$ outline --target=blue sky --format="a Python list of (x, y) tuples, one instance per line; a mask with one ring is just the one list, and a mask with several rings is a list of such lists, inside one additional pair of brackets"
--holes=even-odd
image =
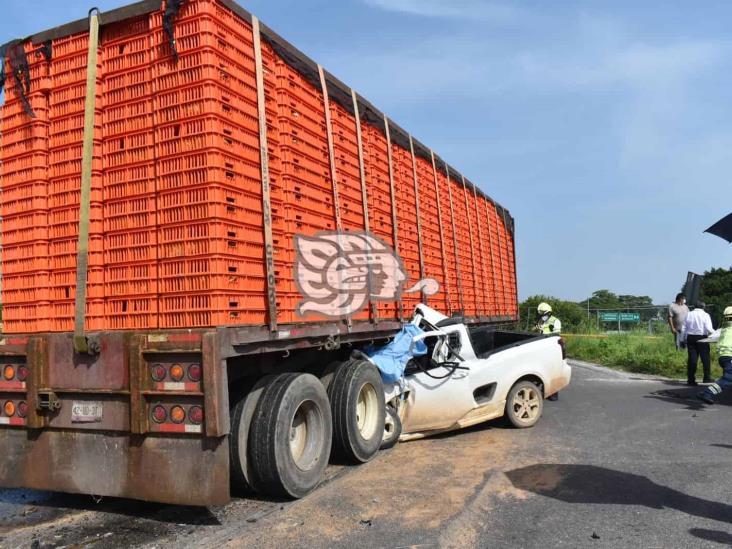
[[(732, 266), (732, 246), (701, 231), (732, 210), (732, 109), (729, 102), (732, 85), (732, 3), (725, 0), (707, 0), (703, 3), (658, 0), (624, 1), (495, 2), (483, 0), (255, 0), (239, 3), (382, 109), (512, 211), (517, 223), (517, 252), (520, 296), (542, 293), (578, 300), (605, 287), (618, 293), (648, 294), (658, 303), (671, 301), (689, 270), (701, 272), (712, 266)], [(45, 0), (3, 0), (2, 41), (85, 16), (92, 2)], [(124, 1), (96, 0), (102, 10), (123, 5)]]

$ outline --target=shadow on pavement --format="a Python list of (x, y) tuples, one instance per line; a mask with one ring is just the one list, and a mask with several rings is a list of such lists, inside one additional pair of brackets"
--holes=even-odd
[(732, 524), (732, 505), (712, 501), (688, 495), (668, 487), (657, 484), (646, 477), (596, 466), (575, 464), (537, 464), (504, 473), (517, 488), (569, 503), (592, 504), (639, 505), (655, 509), (674, 509), (691, 515), (726, 523)]
[(718, 444), (714, 443), (716, 444), (712, 444), (709, 446), (717, 447), (721, 448), (732, 449), (732, 445), (730, 444)]
[(704, 540), (718, 543), (730, 546), (732, 546), (732, 535), (723, 531), (719, 531), (697, 528), (693, 528), (688, 531), (693, 536)]
[[(696, 398), (696, 394), (704, 389), (703, 385), (691, 387), (682, 382), (670, 381), (663, 381), (667, 385), (677, 386), (680, 388), (674, 389), (666, 389), (652, 392), (644, 397), (651, 398), (675, 404), (680, 404), (685, 405), (687, 409), (697, 411), (702, 410), (709, 406)], [(732, 406), (732, 394), (728, 392), (718, 397), (714, 405)]]

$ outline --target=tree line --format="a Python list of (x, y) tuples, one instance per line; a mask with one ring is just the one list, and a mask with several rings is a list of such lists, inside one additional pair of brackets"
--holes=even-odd
[[(562, 321), (563, 331), (587, 331), (596, 326), (597, 320), (595, 310), (601, 309), (618, 310), (626, 309), (632, 312), (640, 313), (642, 323), (655, 318), (665, 321), (667, 313), (660, 305), (655, 309), (652, 299), (648, 296), (618, 294), (606, 289), (601, 289), (592, 293), (591, 297), (578, 302), (560, 299), (552, 296), (542, 295), (532, 295), (520, 304), (521, 327), (526, 329), (527, 317), (531, 326), (535, 320), (536, 308), (540, 302), (547, 302), (552, 306), (555, 315)], [(707, 303), (707, 310), (711, 315), (716, 327), (720, 323), (723, 309), (732, 304), (732, 266), (728, 269), (713, 268), (705, 272), (701, 284), (700, 299)], [(669, 302), (673, 301), (675, 296), (669, 296)], [(588, 303), (591, 313), (588, 320)]]

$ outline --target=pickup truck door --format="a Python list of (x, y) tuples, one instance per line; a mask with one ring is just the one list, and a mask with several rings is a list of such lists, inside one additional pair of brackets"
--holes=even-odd
[(407, 380), (410, 391), (407, 412), (404, 419), (404, 432), (412, 432), (427, 430), (441, 429), (449, 427), (475, 407), (470, 386), (471, 365), (475, 360), (460, 361), (461, 368), (455, 370), (450, 374), (453, 368), (440, 366), (429, 370), (429, 374), (441, 379), (436, 379), (421, 371), (408, 376)]

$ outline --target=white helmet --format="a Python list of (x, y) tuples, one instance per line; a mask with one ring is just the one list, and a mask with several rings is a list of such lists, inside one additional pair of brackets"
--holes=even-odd
[(552, 313), (552, 307), (548, 304), (549, 303), (543, 302), (538, 305), (537, 310), (540, 315), (542, 315)]
[(732, 321), (732, 306), (727, 306), (729, 307), (726, 307), (723, 313), (725, 320)]

